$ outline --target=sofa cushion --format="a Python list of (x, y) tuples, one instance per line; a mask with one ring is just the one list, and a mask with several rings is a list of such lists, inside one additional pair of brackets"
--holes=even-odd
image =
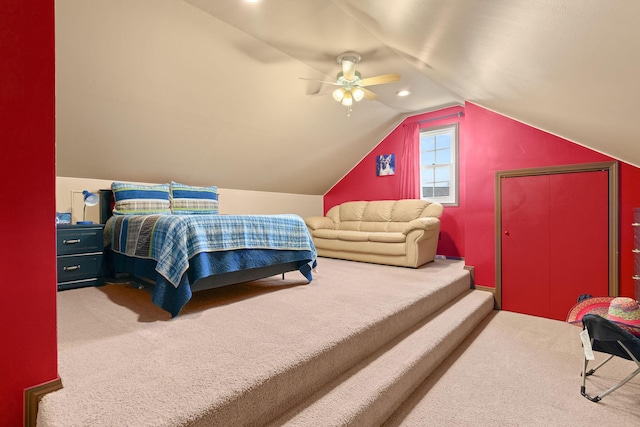
[(328, 210), (325, 216), (331, 220), (336, 226), (337, 227), (340, 221), (340, 205), (337, 205)]
[(369, 233), (365, 232), (346, 230), (340, 230), (337, 234), (337, 238), (340, 240), (358, 242), (367, 242), (369, 239)]
[(342, 253), (348, 260), (354, 258), (346, 254), (370, 254), (392, 256), (406, 256), (407, 250), (405, 242), (399, 243), (365, 242), (357, 242), (333, 239), (318, 239), (316, 247), (320, 256), (330, 255), (331, 251)]
[(391, 221), (396, 222), (409, 222), (423, 215), (423, 212), (430, 203), (426, 201), (414, 199), (403, 199), (395, 202), (394, 208), (391, 214)]
[(338, 238), (338, 234), (339, 230), (331, 229), (317, 229), (312, 231), (312, 236), (315, 237), (325, 239), (333, 239), (337, 240)]
[(347, 230), (317, 229), (312, 231), (312, 236), (316, 238), (357, 242), (368, 242), (366, 241), (385, 243), (403, 243), (406, 239), (406, 235), (401, 232), (366, 232)]
[(340, 205), (340, 221), (361, 221), (362, 219), (363, 213), (366, 207), (369, 202), (363, 201), (359, 201), (355, 202), (346, 202)]
[(346, 202), (340, 205), (339, 210), (339, 229), (344, 230), (360, 230), (360, 224), (364, 210), (369, 202), (363, 201), (358, 201), (356, 202)]
[(406, 235), (400, 232), (382, 232), (378, 233), (372, 232), (373, 233), (368, 233), (368, 237), (369, 241), (375, 242), (390, 243), (401, 243), (406, 241)]
[[(391, 223), (386, 221), (382, 222), (377, 222), (361, 221), (359, 231), (372, 232), (385, 232), (389, 231), (389, 226)], [(398, 230), (393, 230), (396, 231)]]
[(361, 220), (365, 222), (388, 222), (392, 220), (392, 212), (397, 201), (390, 200), (392, 201), (384, 201), (368, 202), (362, 214)]

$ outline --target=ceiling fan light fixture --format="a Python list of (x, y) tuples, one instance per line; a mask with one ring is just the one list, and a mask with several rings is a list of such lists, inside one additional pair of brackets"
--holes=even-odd
[[(360, 55), (354, 52), (345, 52), (337, 57), (337, 62), (342, 66), (342, 70), (337, 73), (335, 82), (320, 80), (314, 80), (322, 83), (328, 83), (337, 86), (334, 90), (330, 92), (335, 101), (347, 107), (347, 116), (350, 116), (353, 104), (366, 98), (373, 101), (379, 98), (375, 93), (368, 89), (368, 86), (380, 85), (400, 81), (400, 75), (396, 73), (387, 74), (370, 77), (363, 79), (361, 73), (355, 69), (361, 59)], [(313, 80), (312, 79), (301, 78), (305, 80)]]
[(353, 103), (353, 97), (351, 92), (349, 91), (345, 91), (344, 95), (341, 102), (343, 106), (351, 106)]
[(355, 87), (352, 91), (353, 99), (357, 102), (361, 101), (364, 97), (364, 91), (359, 87)]
[(341, 102), (346, 92), (346, 90), (342, 87), (337, 89), (332, 93), (334, 99), (338, 102)]

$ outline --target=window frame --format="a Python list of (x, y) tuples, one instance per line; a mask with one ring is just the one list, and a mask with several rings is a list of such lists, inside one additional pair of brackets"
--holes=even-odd
[[(419, 160), (419, 189), (420, 199), (439, 203), (448, 206), (459, 206), (459, 122), (456, 123), (420, 129), (419, 133), (420, 135), (418, 143)], [(451, 143), (451, 157), (449, 165), (451, 169), (450, 178), (449, 195), (445, 197), (423, 197), (423, 186), (422, 175), (423, 169), (429, 168), (434, 170), (437, 166), (435, 163), (427, 166), (423, 165), (422, 160), (422, 138), (424, 134), (436, 135), (447, 133), (452, 134)], [(437, 147), (435, 147), (433, 152), (437, 151)]]

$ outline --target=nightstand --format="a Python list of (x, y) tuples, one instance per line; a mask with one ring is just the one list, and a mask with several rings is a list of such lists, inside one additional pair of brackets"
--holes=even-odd
[(103, 237), (104, 224), (68, 224), (57, 226), (57, 291), (90, 286), (98, 286), (104, 284), (103, 263), (103, 252), (104, 248)]

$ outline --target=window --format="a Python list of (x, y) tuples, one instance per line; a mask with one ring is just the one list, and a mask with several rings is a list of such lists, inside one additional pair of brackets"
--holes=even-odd
[(457, 170), (458, 124), (420, 131), (420, 190), (421, 198), (445, 204), (457, 205)]

